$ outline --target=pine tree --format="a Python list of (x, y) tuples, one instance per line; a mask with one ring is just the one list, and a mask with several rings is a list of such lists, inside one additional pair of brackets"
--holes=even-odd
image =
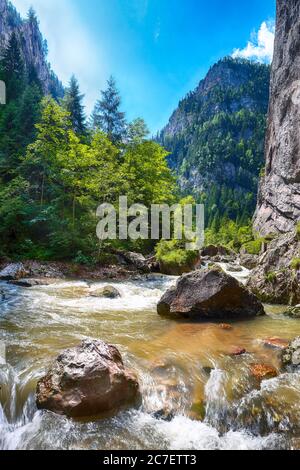
[(121, 99), (119, 92), (117, 89), (115, 79), (111, 76), (107, 83), (107, 89), (101, 92), (103, 98), (96, 103), (92, 116), (92, 127), (95, 129), (101, 130), (106, 133), (113, 143), (117, 143), (121, 142), (125, 135), (126, 129), (125, 113), (120, 111)]
[(137, 144), (142, 143), (146, 139), (149, 134), (149, 131), (145, 122), (143, 118), (138, 118), (128, 124), (127, 131), (127, 141), (131, 144)]
[(27, 14), (27, 18), (29, 22), (29, 23), (38, 25), (38, 19), (35, 11), (33, 7), (30, 7)]
[(4, 51), (3, 58), (1, 62), (1, 74), (6, 84), (7, 92), (7, 97), (8, 101), (18, 98), (23, 91), (25, 83), (25, 73), (24, 64), (17, 36), (13, 31), (10, 38), (7, 46)]
[(73, 75), (70, 80), (69, 86), (66, 91), (65, 96), (63, 100), (63, 105), (65, 109), (70, 115), (70, 119), (72, 124), (72, 128), (74, 132), (80, 135), (85, 134), (86, 130), (86, 120), (84, 112), (84, 107), (82, 102), (84, 95), (80, 94), (79, 84), (75, 76)]

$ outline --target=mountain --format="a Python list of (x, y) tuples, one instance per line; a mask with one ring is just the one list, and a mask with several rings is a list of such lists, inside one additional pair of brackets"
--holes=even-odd
[(220, 215), (245, 221), (254, 214), (259, 174), (264, 164), (264, 139), (269, 97), (270, 66), (239, 59), (225, 58), (212, 67), (205, 78), (199, 84), (197, 88), (183, 99), (158, 137), (158, 141), (170, 152), (169, 163), (177, 174), (180, 187), (184, 193), (193, 193), (197, 199), (205, 200), (208, 226)]
[(266, 146), (266, 170), (260, 186), (258, 205), (254, 225), (257, 231), (264, 235), (271, 232), (284, 233), (291, 231), (294, 227), (296, 222), (300, 220), (300, 81), (300, 38), (299, 34), (300, 22), (300, 2), (296, 0), (277, 0), (277, 19), (275, 49), (271, 80), (271, 95)]
[(29, 72), (33, 67), (42, 86), (45, 94), (50, 94), (57, 98), (63, 96), (63, 87), (47, 61), (47, 44), (42, 35), (39, 29), (38, 21), (34, 14), (33, 9), (27, 20), (22, 18), (9, 0), (0, 0), (0, 56), (7, 45), (13, 32), (16, 34), (21, 48), (26, 71)]

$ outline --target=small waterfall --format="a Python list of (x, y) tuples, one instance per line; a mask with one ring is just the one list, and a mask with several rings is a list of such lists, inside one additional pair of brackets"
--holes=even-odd
[(32, 394), (27, 397), (24, 403), (21, 391), (21, 385), (18, 376), (12, 367), (8, 364), (2, 364), (0, 367), (0, 382), (1, 386), (0, 393), (0, 427), (1, 431), (0, 436), (0, 450), (8, 450), (16, 448), (21, 435), (27, 426), (32, 422), (35, 411), (34, 397)]

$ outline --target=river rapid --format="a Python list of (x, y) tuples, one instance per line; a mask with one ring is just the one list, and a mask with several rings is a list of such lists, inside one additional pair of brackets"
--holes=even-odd
[[(25, 289), (0, 282), (0, 289), (4, 295), (0, 303), (0, 341), (6, 345), (6, 363), (0, 361), (0, 449), (116, 449), (172, 449), (176, 450), (211, 449), (288, 449), (300, 447), (300, 373), (286, 373), (257, 385), (250, 374), (250, 364), (263, 363), (279, 367), (278, 352), (265, 347), (262, 340), (273, 335), (288, 340), (300, 334), (300, 321), (288, 319), (282, 316), (282, 307), (265, 307), (269, 315), (257, 319), (234, 323), (231, 330), (222, 330), (218, 324), (181, 321), (177, 322), (159, 317), (156, 312), (156, 305), (163, 292), (176, 282), (175, 278), (156, 275), (119, 283), (60, 282), (54, 285)], [(82, 340), (89, 337), (101, 339), (117, 346), (121, 351), (125, 364), (137, 372), (143, 393), (143, 403), (140, 409), (120, 412), (117, 416), (95, 421), (75, 421), (47, 412), (37, 411), (35, 404), (35, 389), (37, 381), (45, 373), (51, 362), (63, 349), (77, 345)], [(116, 286), (123, 296), (117, 299), (102, 299), (90, 296), (91, 290), (107, 284)], [(247, 354), (232, 358), (231, 351), (236, 347), (247, 349)], [(243, 279), (248, 275), (245, 271), (237, 276)]]

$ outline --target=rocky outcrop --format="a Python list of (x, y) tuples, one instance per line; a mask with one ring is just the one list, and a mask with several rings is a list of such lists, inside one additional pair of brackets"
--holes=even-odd
[(0, 57), (3, 49), (7, 44), (12, 33), (15, 32), (18, 38), (23, 55), (25, 66), (28, 72), (33, 65), (42, 86), (45, 94), (50, 94), (57, 98), (62, 97), (64, 92), (63, 87), (54, 73), (51, 69), (47, 60), (47, 51), (46, 43), (41, 34), (37, 20), (22, 19), (11, 3), (7, 0), (0, 0)]
[(293, 264), (294, 260), (299, 259), (300, 247), (299, 235), (295, 229), (293, 232), (282, 235), (271, 241), (266, 252), (260, 257), (258, 267), (254, 269), (249, 279), (247, 286), (251, 291), (263, 301), (268, 303), (297, 305), (300, 301), (300, 284), (299, 286), (300, 273)]
[(18, 280), (24, 277), (29, 274), (25, 267), (22, 263), (14, 263), (7, 265), (0, 273), (0, 280)]
[(266, 140), (266, 170), (260, 186), (258, 205), (255, 217), (254, 227), (260, 234), (265, 235), (273, 232), (278, 233), (285, 233), (293, 230), (296, 222), (300, 220), (300, 81), (300, 2), (296, 0), (277, 0), (277, 14), (275, 48), (271, 78), (271, 91), (268, 128)]
[(73, 418), (98, 416), (108, 413), (113, 413), (122, 408), (138, 404), (141, 398), (138, 383), (135, 375), (125, 368), (120, 354), (117, 348), (98, 340), (85, 340), (77, 347), (64, 351), (54, 362), (47, 375), (38, 382), (36, 395), (37, 409), (44, 409)]
[(250, 270), (251, 270), (257, 267), (259, 261), (259, 257), (257, 255), (253, 255), (245, 253), (246, 252), (241, 252), (240, 255), (239, 261), (241, 266), (242, 266)]
[(176, 287), (169, 289), (164, 295), (160, 301), (157, 308), (159, 315), (177, 318), (195, 318), (208, 320), (229, 319), (240, 319), (258, 316), (264, 314), (264, 309), (261, 303), (242, 285), (234, 278), (225, 273), (221, 268), (214, 267), (210, 269), (206, 269), (182, 276), (177, 283)]
[(282, 352), (281, 361), (282, 359), (282, 365), (285, 367), (290, 367), (295, 368), (299, 366), (300, 366), (300, 337), (298, 337), (291, 341), (291, 342), (287, 348)]
[(155, 265), (155, 259), (152, 257), (148, 259), (146, 258), (140, 253), (124, 251), (120, 251), (119, 253), (118, 251), (118, 256), (128, 265), (133, 267), (139, 271), (142, 272), (146, 273), (150, 273), (152, 271), (153, 265), (154, 263)]

